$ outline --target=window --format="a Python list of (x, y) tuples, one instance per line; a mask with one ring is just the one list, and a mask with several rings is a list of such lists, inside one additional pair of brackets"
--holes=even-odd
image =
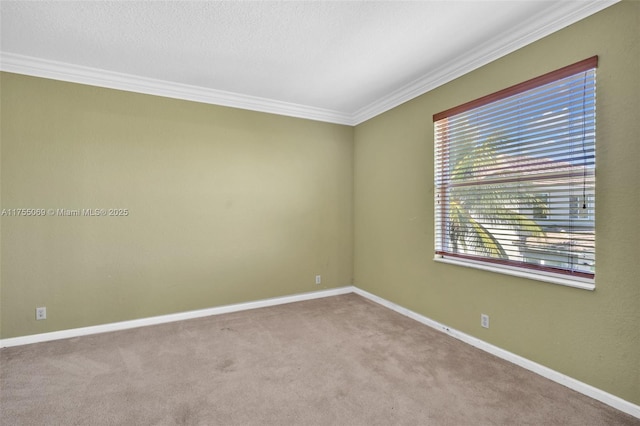
[(437, 260), (501, 271), (591, 289), (595, 273), (595, 84), (597, 57), (593, 57), (526, 82), (434, 115), (435, 151), (435, 251)]
[(593, 197), (589, 195), (588, 197), (578, 196), (570, 196), (570, 209), (569, 214), (571, 219), (589, 220), (593, 220), (594, 213), (593, 206)]
[(548, 217), (549, 194), (539, 194), (538, 197), (539, 202), (534, 204), (532, 210), (532, 215), (535, 220), (547, 219)]

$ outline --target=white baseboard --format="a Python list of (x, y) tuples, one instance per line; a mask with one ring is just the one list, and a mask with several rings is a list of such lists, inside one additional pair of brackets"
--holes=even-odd
[(408, 317), (482, 350), (533, 372), (546, 378), (592, 398), (628, 414), (640, 419), (640, 406), (570, 377), (537, 363), (464, 333), (449, 327), (415, 312), (354, 286), (353, 291), (357, 294)]
[(351, 293), (355, 293), (370, 300), (473, 346), (526, 369), (640, 419), (640, 406), (627, 401), (537, 363), (454, 329), (352, 285), (338, 288), (299, 294), (211, 308), (107, 324), (5, 339), (0, 339), (0, 348), (57, 340), (153, 325), (253, 309), (327, 297)]
[(102, 333), (129, 329), (178, 321), (247, 310), (284, 304), (351, 293), (355, 290), (353, 286), (347, 286), (339, 288), (317, 291), (236, 304), (178, 313), (145, 318), (86, 327), (51, 332), (4, 339), (0, 339), (0, 348), (24, 345)]

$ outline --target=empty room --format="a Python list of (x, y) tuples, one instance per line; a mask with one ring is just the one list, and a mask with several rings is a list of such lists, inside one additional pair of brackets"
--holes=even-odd
[(538, 1), (0, 1), (0, 425), (640, 425), (640, 274), (632, 268), (640, 264), (640, 2), (628, 0)]

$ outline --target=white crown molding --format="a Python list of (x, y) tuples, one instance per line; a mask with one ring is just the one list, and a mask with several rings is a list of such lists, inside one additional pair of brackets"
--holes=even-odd
[(20, 74), (89, 85), (146, 94), (256, 111), (338, 124), (353, 125), (353, 118), (349, 115), (336, 111), (218, 90), (143, 77), (54, 61), (6, 52), (0, 52), (0, 70)]
[(590, 0), (586, 1), (562, 1), (554, 2), (551, 10), (545, 10), (544, 14), (533, 16), (509, 33), (508, 37), (501, 35), (482, 44), (470, 54), (447, 63), (353, 113), (348, 113), (201, 87), (148, 78), (4, 52), (0, 52), (0, 70), (10, 72), (77, 83), (217, 105), (353, 126), (357, 125), (395, 107), (521, 48), (565, 27), (579, 21), (616, 3), (621, 0)]
[(355, 293), (381, 305), (459, 340), (486, 352), (517, 365), (555, 382), (635, 417), (640, 419), (640, 406), (561, 373), (472, 336), (447, 326), (415, 312), (382, 298), (357, 287), (352, 288)]
[[(621, 0), (591, 0), (589, 1), (563, 1), (553, 2), (553, 10), (547, 10), (541, 15), (535, 15), (526, 21), (521, 23), (509, 33), (508, 37), (501, 35), (482, 44), (467, 56), (445, 64), (426, 75), (415, 80), (355, 112), (352, 117), (353, 125), (357, 125), (412, 99), (451, 81), (540, 39), (564, 28), (606, 8)], [(541, 23), (547, 23), (541, 27)]]

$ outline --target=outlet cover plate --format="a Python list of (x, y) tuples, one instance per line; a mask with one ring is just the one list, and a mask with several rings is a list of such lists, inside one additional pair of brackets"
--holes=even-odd
[(37, 307), (36, 310), (36, 320), (45, 320), (47, 316), (46, 311), (46, 307)]
[(485, 314), (481, 314), (481, 326), (484, 328), (489, 328), (489, 316)]

